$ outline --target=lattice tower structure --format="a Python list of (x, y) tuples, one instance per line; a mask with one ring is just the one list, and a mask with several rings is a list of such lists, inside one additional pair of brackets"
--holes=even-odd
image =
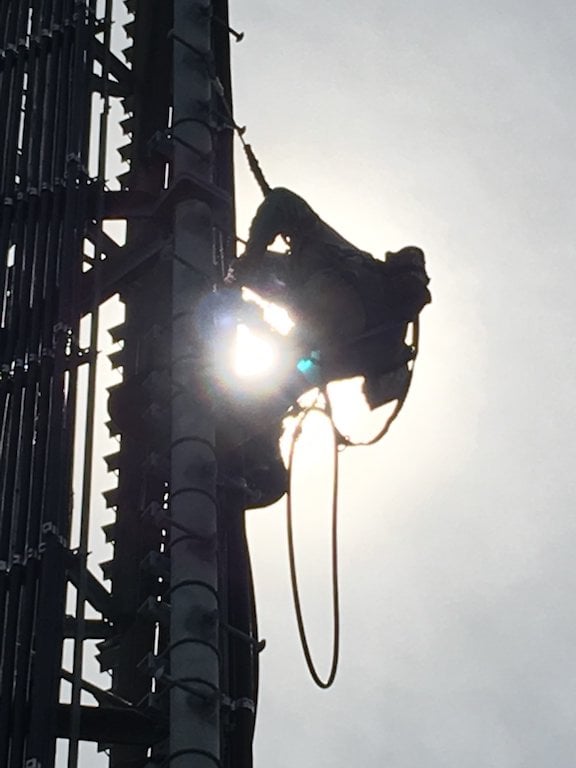
[[(221, 279), (235, 251), (228, 0), (2, 0), (0, 16), (0, 765), (10, 768), (81, 767), (83, 742), (96, 742), (110, 768), (202, 768), (250, 766), (256, 701), (258, 641), (241, 494), (223, 480), (242, 471), (242, 458), (221, 422), (195, 320), (200, 303)], [(94, 526), (95, 429), (105, 419), (119, 449), (105, 458), (118, 483), (104, 497), (115, 518), (103, 531), (114, 552), (111, 559), (94, 569), (89, 556)], [(107, 321), (101, 306), (113, 295), (121, 298), (126, 319), (110, 331), (119, 348), (110, 358), (123, 377), (107, 394), (108, 414), (99, 413), (99, 331)], [(131, 44), (122, 54), (115, 44), (114, 21), (124, 15)], [(120, 150), (125, 172), (116, 175), (111, 137), (121, 130), (128, 141)], [(109, 675), (109, 686), (89, 679), (96, 664)], [(110, 234), (112, 221), (125, 223), (125, 242)], [(89, 327), (89, 342), (80, 344), (81, 329)], [(74, 498), (74, 476), (82, 478)], [(97, 659), (89, 654), (97, 640)]]

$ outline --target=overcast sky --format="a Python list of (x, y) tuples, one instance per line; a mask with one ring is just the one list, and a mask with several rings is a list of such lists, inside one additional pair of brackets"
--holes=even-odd
[[(283, 505), (249, 514), (261, 633), (269, 642), (262, 657), (261, 694), (256, 743), (256, 768), (345, 768), (356, 765), (396, 768), (573, 768), (576, 754), (575, 473), (573, 390), (576, 364), (573, 343), (576, 219), (574, 204), (575, 170), (576, 8), (569, 2), (420, 0), (294, 0), (285, 3), (246, 0), (231, 3), (233, 25), (247, 34), (243, 43), (233, 46), (236, 115), (261, 158), (269, 182), (299, 191), (344, 236), (377, 255), (413, 242), (426, 250), (434, 302), (423, 312), (421, 352), (412, 391), (399, 421), (381, 446), (343, 455), (340, 532), (343, 637), (340, 673), (333, 690), (323, 694), (309, 680), (299, 648), (289, 589)], [(319, 466), (315, 483), (297, 493), (302, 587), (316, 655), (327, 672), (330, 643), (327, 470)], [(260, 198), (238, 155), (238, 220), (243, 233)], [(329, 450), (328, 437), (320, 435), (317, 453)]]

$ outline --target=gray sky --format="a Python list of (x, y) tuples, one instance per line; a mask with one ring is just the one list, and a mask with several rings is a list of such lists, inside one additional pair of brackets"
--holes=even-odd
[[(245, 42), (233, 46), (236, 111), (262, 161), (270, 183), (299, 191), (343, 235), (376, 255), (412, 242), (426, 249), (434, 303), (423, 312), (421, 354), (407, 407), (383, 444), (343, 456), (341, 490), (341, 559), (343, 639), (340, 674), (332, 691), (323, 694), (309, 681), (299, 647), (289, 590), (283, 505), (249, 514), (261, 631), (269, 643), (262, 657), (261, 696), (256, 745), (257, 766), (335, 768), (356, 765), (440, 768), (573, 768), (576, 749), (576, 621), (574, 614), (574, 413), (572, 405), (575, 357), (572, 347), (574, 246), (576, 11), (570, 2), (463, 2), (304, 0), (281, 3), (246, 0), (231, 5), (234, 26), (246, 32)], [(316, 481), (298, 492), (301, 580), (314, 648), (324, 671), (328, 668), (330, 632), (326, 493), (329, 474), (319, 465)], [(238, 157), (238, 203), (241, 232), (245, 230), (260, 196)]]

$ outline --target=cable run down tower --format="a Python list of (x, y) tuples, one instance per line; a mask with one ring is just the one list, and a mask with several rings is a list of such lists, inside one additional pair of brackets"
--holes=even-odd
[[(82, 743), (93, 742), (111, 768), (248, 768), (256, 705), (258, 641), (243, 521), (244, 491), (221, 479), (239, 474), (238, 455), (220, 448), (230, 442), (209, 398), (194, 325), (194, 309), (227, 270), (235, 249), (228, 0), (5, 0), (0, 11), (0, 765), (10, 768), (82, 767)], [(118, 450), (105, 458), (118, 483), (104, 497), (115, 518), (103, 531), (114, 555), (99, 568), (93, 563), (96, 432), (102, 417), (118, 440)], [(110, 332), (121, 348), (110, 357), (123, 379), (109, 390), (107, 418), (98, 411), (99, 329), (107, 319), (100, 307), (114, 295), (124, 304), (125, 321)], [(121, 132), (127, 141), (119, 150), (126, 172), (115, 176), (112, 148)], [(131, 45), (121, 54), (113, 24), (123, 17)], [(125, 224), (125, 241), (110, 234), (113, 221)], [(91, 329), (88, 342), (79, 343), (86, 321)], [(110, 673), (108, 686), (95, 674), (94, 670)]]

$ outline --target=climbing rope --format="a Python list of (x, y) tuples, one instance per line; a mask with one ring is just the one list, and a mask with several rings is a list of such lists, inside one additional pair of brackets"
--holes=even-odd
[(259, 162), (253, 150), (251, 145), (245, 142), (242, 132), (236, 127), (243, 149), (247, 158), (249, 167), (257, 182), (264, 197), (266, 197), (271, 190), (271, 188), (264, 175)]
[(220, 97), (228, 118), (230, 121), (230, 125), (237, 134), (240, 140), (248, 162), (249, 167), (264, 197), (272, 190), (265, 177), (259, 162), (250, 144), (245, 141), (244, 136), (247, 128), (237, 124), (230, 104), (226, 96), (224, 88), (219, 79), (216, 76), (213, 80), (216, 90)]

